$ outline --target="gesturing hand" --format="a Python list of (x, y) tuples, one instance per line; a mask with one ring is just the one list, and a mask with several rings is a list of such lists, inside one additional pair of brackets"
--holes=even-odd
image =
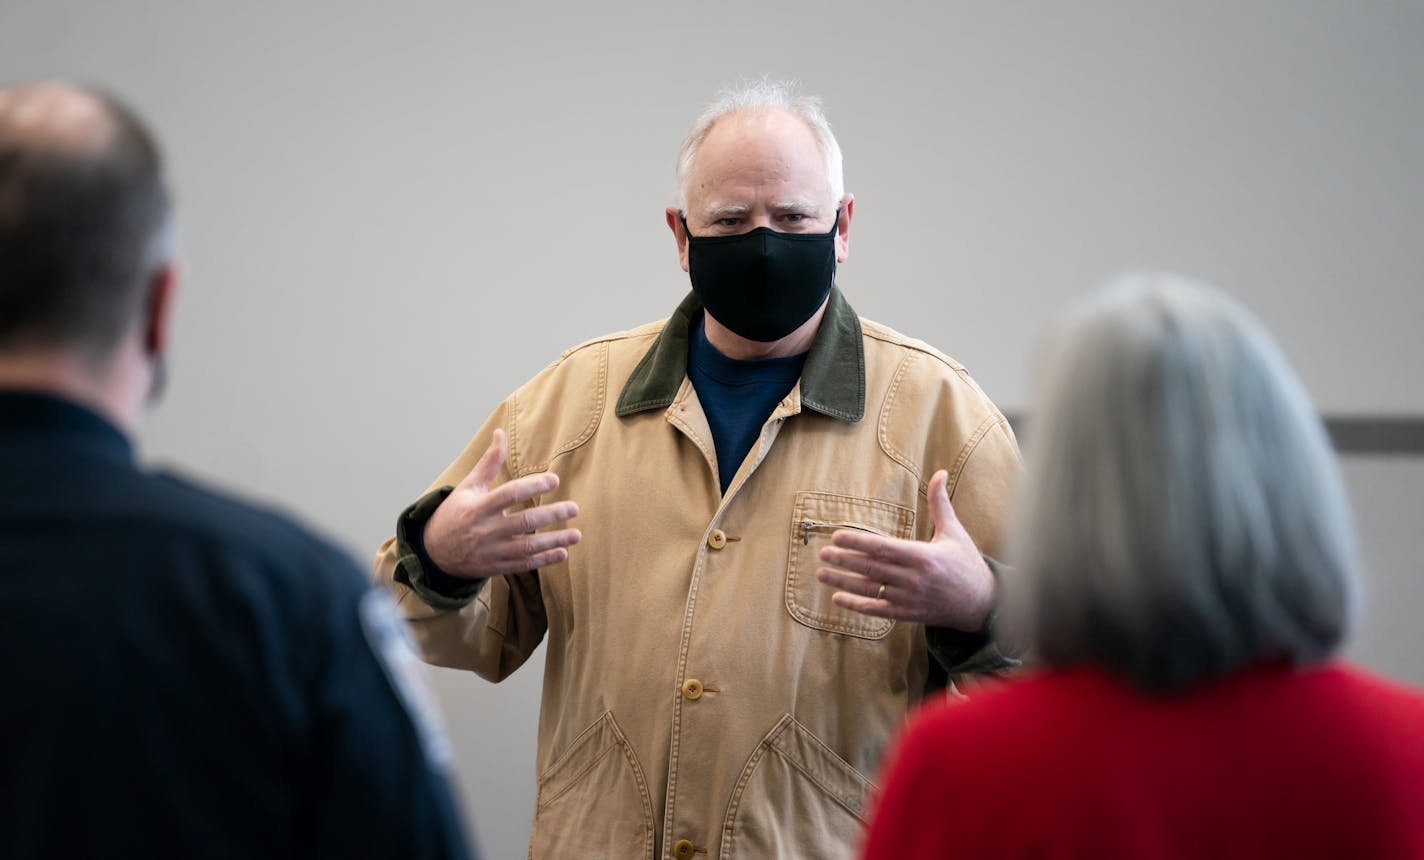
[(840, 590), (831, 598), (836, 605), (872, 616), (917, 622), (972, 632), (980, 631), (992, 606), (994, 586), (992, 572), (953, 511), (947, 492), (947, 472), (935, 472), (928, 488), (929, 509), (936, 531), (929, 542), (892, 538), (856, 530), (839, 530), (832, 535), (832, 545), (820, 550), (820, 560), (828, 566), (817, 570), (818, 581)]
[(424, 528), (425, 553), (445, 573), (473, 579), (530, 571), (566, 560), (568, 547), (580, 541), (580, 531), (569, 528), (535, 534), (537, 529), (568, 520), (578, 515), (578, 505), (572, 501), (557, 502), (510, 512), (511, 508), (558, 487), (560, 479), (550, 471), (510, 480), (491, 491), (490, 487), (504, 461), (507, 451), (505, 433), (497, 429), (487, 450), (465, 478), (436, 509)]

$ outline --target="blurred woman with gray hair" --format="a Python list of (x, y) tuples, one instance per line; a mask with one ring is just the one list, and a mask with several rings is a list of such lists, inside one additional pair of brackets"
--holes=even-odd
[(1045, 670), (965, 702), (922, 709), (899, 742), (867, 841), (866, 857), (1099, 858), (1424, 857), (1424, 696), (1331, 658), (1341, 645), (1358, 608), (1357, 558), (1346, 498), (1324, 430), (1297, 378), (1267, 334), (1240, 306), (1213, 290), (1168, 275), (1124, 278), (1079, 306), (1053, 344), (1031, 437), (1015, 545), (1018, 570), (1006, 586), (1003, 629), (1031, 646)]

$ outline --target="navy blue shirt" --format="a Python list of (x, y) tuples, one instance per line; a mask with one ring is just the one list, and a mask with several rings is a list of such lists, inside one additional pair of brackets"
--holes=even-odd
[(736, 360), (721, 354), (706, 338), (703, 314), (699, 314), (690, 324), (688, 374), (708, 419), (713, 438), (721, 489), (724, 494), (774, 408), (791, 391), (801, 374), (807, 353), (786, 357), (752, 360)]
[(38, 395), (0, 392), (0, 807), (0, 857), (57, 857), (464, 857), (468, 853), (436, 747), (443, 739), (406, 706), (409, 686), (390, 681), (391, 660), (368, 631), (379, 617), (362, 571), (341, 552), (280, 516), (233, 501), (180, 480), (137, 469), (127, 439), (97, 415), (67, 402)]

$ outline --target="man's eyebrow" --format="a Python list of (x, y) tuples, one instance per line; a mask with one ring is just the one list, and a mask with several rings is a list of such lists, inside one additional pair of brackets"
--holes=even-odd
[(745, 215), (750, 211), (750, 207), (743, 204), (726, 204), (712, 203), (703, 209), (704, 217), (708, 220), (716, 220), (720, 218)]
[(821, 206), (813, 202), (802, 200), (786, 200), (773, 203), (771, 208), (776, 212), (802, 214), (814, 217), (820, 214)]

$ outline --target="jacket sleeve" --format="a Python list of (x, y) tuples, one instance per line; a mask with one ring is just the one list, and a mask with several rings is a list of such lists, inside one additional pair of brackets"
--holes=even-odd
[[(926, 626), (927, 647), (930, 653), (947, 673), (960, 675), (989, 674), (1015, 668), (1022, 664), (1015, 654), (1005, 651), (996, 639), (995, 622), (997, 614), (996, 610), (990, 613), (983, 630), (971, 633), (949, 628)], [(984, 558), (995, 579), (997, 596), (1005, 574), (1012, 570), (986, 554)]]
[[(1007, 421), (995, 411), (988, 425), (968, 442), (958, 461), (961, 465), (951, 476), (950, 495), (956, 514), (988, 563), (995, 578), (997, 595), (1006, 576), (1012, 576), (1012, 569), (991, 558), (1001, 553), (1013, 493), (1017, 485), (1021, 464), (1017, 443)], [(992, 614), (983, 631), (971, 632), (932, 627), (926, 627), (927, 645), (931, 653), (949, 675), (994, 673), (1021, 665), (1015, 655), (1003, 652), (995, 641)]]
[(388, 594), (371, 588), (355, 563), (328, 551), (305, 579), (331, 587), (309, 589), (311, 614), (301, 619), (308, 648), (301, 661), (306, 667), (308, 736), (299, 753), (311, 766), (305, 788), (304, 831), (307, 844), (297, 852), (304, 856), (352, 856), (430, 860), (470, 857), (471, 847), (463, 828), (451, 784), (452, 751), (408, 634)]
[[(451, 465), (434, 481), (430, 489), (398, 517), (396, 535), (384, 541), (376, 556), (375, 579), (391, 590), (418, 643), (424, 660), (437, 665), (470, 670), (491, 681), (501, 681), (526, 661), (544, 637), (547, 624), (537, 571), (476, 581), (459, 580), (436, 569), (424, 552), (422, 536), (425, 523), (446, 494), (468, 474), (492, 441), (494, 429), (501, 427), (513, 439), (509, 402), (500, 406)], [(497, 479), (499, 484), (512, 478), (507, 460)]]

